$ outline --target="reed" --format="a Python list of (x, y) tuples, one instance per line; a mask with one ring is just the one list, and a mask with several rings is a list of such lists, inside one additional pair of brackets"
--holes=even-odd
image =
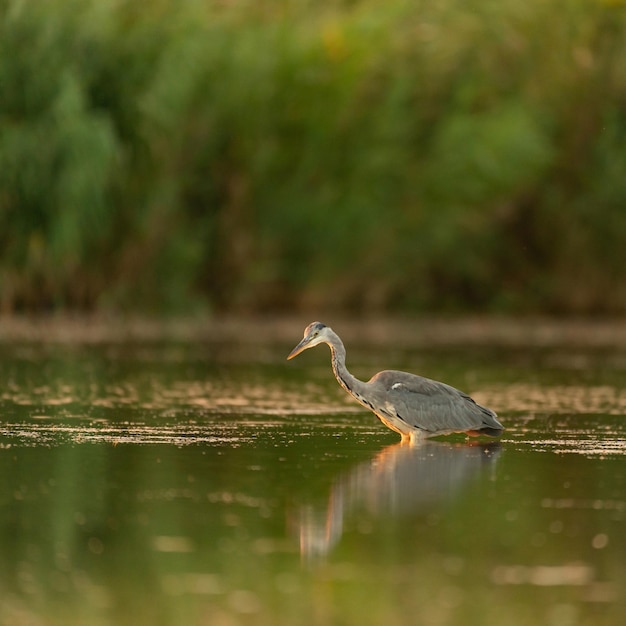
[(254, 312), (319, 307), (347, 312), (482, 311), (565, 313), (617, 313), (626, 310), (626, 288), (622, 269), (626, 235), (626, 51), (624, 3), (546, 0), (489, 2), (335, 1), (296, 3), (276, 0), (261, 3), (176, 0), (112, 3), (83, 0), (3, 0), (0, 13), (0, 306), (5, 312), (51, 309), (227, 310)]

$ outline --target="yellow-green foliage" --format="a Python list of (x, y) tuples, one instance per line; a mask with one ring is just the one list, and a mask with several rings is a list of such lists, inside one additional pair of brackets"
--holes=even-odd
[(200, 305), (252, 311), (310, 306), (357, 310), (492, 310), (569, 312), (614, 312), (626, 309), (626, 286), (622, 269), (626, 238), (626, 10), (624, 2), (576, 0), (480, 1), (371, 0), (269, 1), (174, 0), (109, 2), (84, 0), (0, 0), (0, 305), (4, 310), (127, 307), (181, 310)]

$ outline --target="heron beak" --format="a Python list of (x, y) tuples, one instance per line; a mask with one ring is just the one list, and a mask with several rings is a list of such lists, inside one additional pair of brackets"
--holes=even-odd
[(303, 338), (301, 342), (291, 351), (287, 357), (287, 361), (293, 358), (309, 347), (310, 338), (308, 337)]

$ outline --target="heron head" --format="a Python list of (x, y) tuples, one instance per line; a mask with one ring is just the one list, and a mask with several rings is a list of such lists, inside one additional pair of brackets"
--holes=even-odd
[(328, 333), (331, 329), (321, 322), (314, 322), (305, 327), (303, 339), (300, 342), (290, 353), (287, 358), (289, 360), (296, 356), (305, 350), (328, 341)]

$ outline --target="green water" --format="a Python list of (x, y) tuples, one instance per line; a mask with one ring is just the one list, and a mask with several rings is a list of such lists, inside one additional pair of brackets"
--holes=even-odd
[(288, 363), (283, 360), (291, 345), (241, 347), (207, 343), (181, 344), (39, 345), (9, 343), (0, 347), (0, 625), (47, 625), (354, 625), (619, 625), (626, 614), (626, 357), (618, 351), (490, 349), (421, 351), (348, 349), (348, 365), (363, 379), (386, 366), (405, 369), (450, 382), (497, 410), (507, 430), (500, 443), (469, 445), (460, 437), (411, 448), (396, 445), (398, 437), (346, 396), (331, 376), (327, 349), (319, 348)]

